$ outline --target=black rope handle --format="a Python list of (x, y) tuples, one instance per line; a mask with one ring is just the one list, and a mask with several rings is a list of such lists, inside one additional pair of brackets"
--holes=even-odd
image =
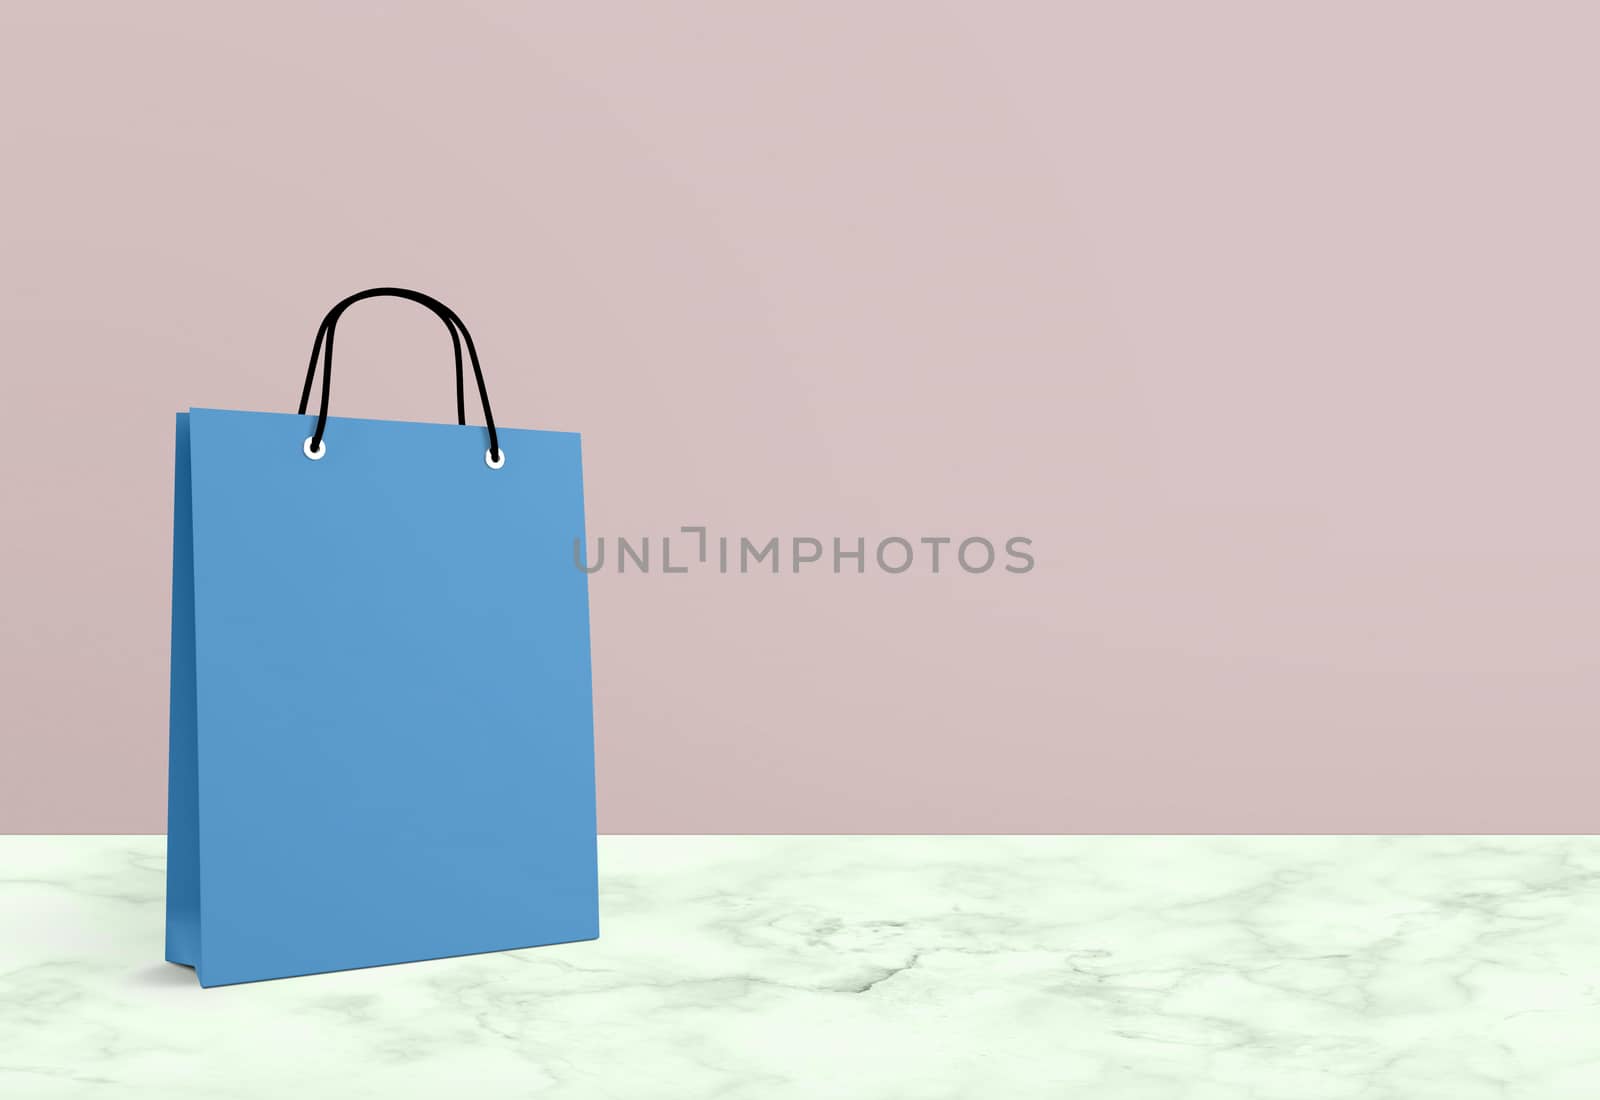
[(322, 321), (314, 342), (298, 412), (301, 416), (306, 413), (320, 353), (323, 364), (321, 400), (316, 429), (308, 445), (312, 453), (321, 450), (328, 412), (331, 388), (332, 351), (336, 326), (343, 313), (353, 304), (364, 299), (383, 296), (397, 297), (419, 303), (438, 315), (451, 335), (455, 359), (458, 423), (465, 425), (464, 380), (461, 345), (464, 339), (472, 366), (484, 413), (490, 442), (489, 453), (491, 461), (498, 463), (501, 459), (496, 430), (478, 355), (470, 333), (457, 314), (440, 301), (420, 292), (402, 288), (378, 287), (359, 292), (344, 299), (332, 308)]
[[(463, 364), (460, 334), (445, 311), (433, 310), (444, 325), (452, 341), (455, 370), (458, 425), (466, 425), (465, 418)], [(333, 315), (331, 311), (320, 324), (314, 344), (299, 408), (299, 414), (304, 416), (314, 378), (316, 366), (329, 326), (329, 317)]]

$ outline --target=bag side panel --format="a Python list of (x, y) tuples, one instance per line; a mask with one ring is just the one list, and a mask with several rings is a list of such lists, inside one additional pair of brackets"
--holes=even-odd
[(190, 434), (188, 413), (178, 415), (175, 471), (169, 736), (166, 960), (195, 968), (200, 956), (199, 837), (195, 635)]

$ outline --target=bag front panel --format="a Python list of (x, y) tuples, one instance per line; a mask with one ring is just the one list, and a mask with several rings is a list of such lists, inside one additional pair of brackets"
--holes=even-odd
[(190, 415), (203, 985), (592, 938), (597, 932), (592, 704), (586, 575), (571, 560), (573, 540), (584, 537), (579, 439), (570, 433), (500, 430), (505, 466), (488, 467), (481, 428), (329, 418), (320, 460), (302, 453), (312, 417), (194, 409)]

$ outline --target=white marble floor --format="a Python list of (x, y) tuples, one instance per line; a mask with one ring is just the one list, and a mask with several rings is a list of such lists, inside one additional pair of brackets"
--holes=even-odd
[(603, 928), (598, 942), (202, 990), (190, 971), (162, 962), (162, 837), (1, 837), (0, 842), (0, 1095), (9, 1098), (506, 1097), (549, 1098), (797, 1098), (1191, 1100), (1448, 1100), (1600, 1098), (1600, 839), (602, 837)]

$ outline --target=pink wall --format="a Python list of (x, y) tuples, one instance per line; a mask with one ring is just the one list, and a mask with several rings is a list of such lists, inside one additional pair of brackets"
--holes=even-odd
[[(1039, 564), (1030, 575), (597, 576), (593, 588), (603, 828), (609, 831), (1597, 831), (1600, 709), (1600, 455), (1600, 155), (1593, 137), (1600, 19), (1587, 4), (880, 4), (276, 4), (8, 5), (0, 10), (0, 102), (5, 103), (0, 328), (6, 339), (0, 831), (160, 831), (163, 827), (173, 411), (193, 405), (291, 411), (317, 318), (340, 295), (376, 283), (419, 287), (456, 306), (474, 330), (503, 422), (584, 432), (592, 533), (659, 534), (695, 522), (734, 536), (1029, 535)], [(434, 319), (400, 303), (364, 303), (341, 328), (336, 413), (450, 420), (448, 346)]]

